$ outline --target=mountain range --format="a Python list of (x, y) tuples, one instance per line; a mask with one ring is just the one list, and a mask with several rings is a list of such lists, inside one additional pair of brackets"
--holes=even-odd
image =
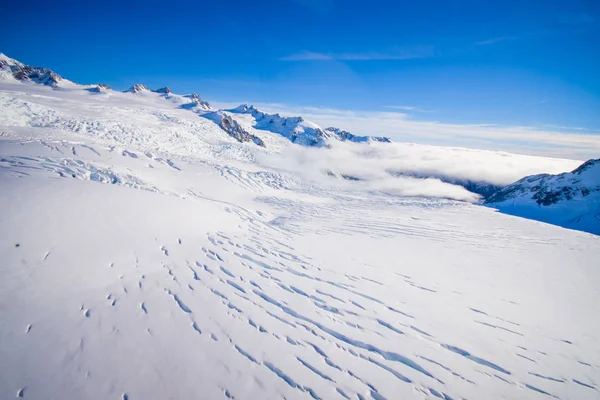
[[(600, 204), (597, 193), (600, 187), (600, 176), (597, 171), (598, 160), (589, 160), (570, 173), (553, 176), (546, 174), (527, 176), (507, 186), (483, 180), (466, 179), (442, 172), (430, 173), (407, 170), (397, 171), (392, 168), (386, 172), (391, 176), (403, 176), (421, 179), (438, 179), (443, 182), (460, 186), (480, 196), (482, 203), (506, 213), (600, 234)], [(308, 147), (327, 148), (338, 142), (348, 142), (360, 144), (392, 143), (391, 138), (375, 136), (359, 136), (337, 127), (324, 128), (299, 116), (285, 116), (263, 112), (252, 105), (244, 104), (232, 109), (217, 110), (195, 93), (183, 95), (175, 94), (167, 87), (151, 90), (143, 84), (135, 84), (124, 92), (135, 96), (163, 98), (179, 108), (194, 112), (199, 116), (215, 123), (217, 127), (240, 143), (249, 143), (262, 147), (268, 146), (257, 132), (268, 132), (276, 134), (294, 144)], [(80, 88), (99, 95), (109, 95), (113, 90), (106, 84), (81, 85), (65, 79), (50, 69), (25, 65), (0, 53), (0, 78), (45, 85), (58, 90), (62, 88)], [(360, 181), (360, 177), (328, 169), (325, 173), (332, 177), (348, 180)]]
[(121, 92), (103, 84), (79, 85), (45, 68), (30, 67), (1, 56), (0, 77), (0, 399), (152, 400), (157, 399), (423, 400), (478, 399), (594, 399), (600, 392), (600, 269), (600, 236), (506, 214), (537, 210), (524, 216), (541, 219), (547, 214), (560, 216), (553, 223), (595, 232), (600, 161), (578, 161), (494, 151), (391, 141), (373, 136), (360, 138), (342, 129), (321, 127), (304, 119), (264, 112), (251, 105), (215, 107), (196, 94), (179, 95), (167, 87), (151, 89), (141, 83)]

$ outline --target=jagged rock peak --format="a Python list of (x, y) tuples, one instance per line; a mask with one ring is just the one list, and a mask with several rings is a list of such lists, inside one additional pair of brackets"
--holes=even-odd
[(111, 89), (109, 85), (105, 84), (98, 84), (93, 87), (85, 90), (94, 93), (105, 93), (106, 91)]
[(180, 105), (182, 106), (180, 107), (186, 109), (199, 110), (212, 110), (212, 109), (210, 105), (207, 101), (201, 99), (201, 98), (197, 93), (194, 93), (182, 96), (191, 100), (189, 103)]
[(224, 131), (230, 136), (240, 142), (252, 142), (261, 147), (266, 147), (262, 139), (250, 133), (245, 129), (234, 119), (221, 111), (216, 111), (212, 112), (204, 113), (201, 116), (214, 122)]
[(134, 93), (149, 92), (150, 90), (143, 84), (136, 84), (129, 89), (125, 91), (127, 92)]
[(166, 87), (160, 88), (158, 89), (153, 92), (164, 94), (171, 94), (172, 92), (169, 87), (165, 86)]
[(572, 172), (573, 174), (577, 174), (578, 175), (589, 170), (590, 169), (596, 166), (600, 166), (600, 159), (590, 159), (584, 163), (574, 170)]
[(202, 99), (197, 93), (193, 93), (185, 97), (191, 98), (189, 99), (193, 100), (191, 101), (198, 104), (203, 103), (209, 104), (206, 101), (202, 100)]
[(59, 82), (63, 81), (62, 77), (51, 70), (41, 67), (36, 67), (25, 65), (9, 57), (2, 53), (0, 53), (0, 70), (12, 75), (16, 79), (22, 81), (32, 81), (36, 83), (40, 83), (48, 86), (57, 87)]
[(18, 61), (7, 56), (3, 53), (0, 52), (0, 65), (16, 65), (23, 66), (23, 64)]
[(571, 172), (564, 173), (556, 175), (546, 174), (541, 174), (528, 176), (516, 182), (501, 189), (488, 199), (486, 203), (499, 203), (511, 200), (535, 200), (538, 206), (549, 206), (557, 203), (576, 199), (580, 207), (584, 203), (581, 198), (586, 197), (592, 193), (600, 192), (600, 159), (590, 159)]
[(255, 107), (252, 105), (245, 104), (241, 104), (241, 105), (231, 110), (231, 112), (241, 113), (254, 114), (258, 113), (263, 114), (264, 114)]
[(333, 133), (338, 139), (342, 141), (361, 142), (368, 142), (370, 141), (374, 142), (391, 143), (391, 139), (386, 137), (368, 136), (358, 136), (351, 133), (345, 130), (339, 128), (333, 127), (329, 127), (325, 129), (325, 131)]

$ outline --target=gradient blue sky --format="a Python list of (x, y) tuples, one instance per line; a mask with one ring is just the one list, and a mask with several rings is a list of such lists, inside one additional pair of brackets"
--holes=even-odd
[(599, 134), (600, 124), (600, 1), (567, 0), (521, 1), (448, 0), (422, 1), (255, 0), (251, 1), (205, 2), (52, 1), (4, 2), (0, 30), (0, 51), (25, 63), (45, 66), (78, 83), (103, 82), (122, 90), (139, 81), (151, 87), (169, 86), (177, 93), (197, 92), (208, 101), (270, 103), (304, 107), (403, 113), (418, 121), (437, 121), (454, 124), (496, 124)]

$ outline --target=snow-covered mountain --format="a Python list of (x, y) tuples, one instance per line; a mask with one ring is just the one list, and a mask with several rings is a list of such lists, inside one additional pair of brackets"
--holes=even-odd
[(29, 81), (53, 87), (57, 87), (63, 81), (70, 82), (65, 80), (59, 75), (49, 69), (41, 67), (36, 67), (25, 65), (1, 53), (0, 54), (0, 77), (6, 78), (9, 77), (21, 81)]
[[(471, 202), (478, 198), (463, 188), (434, 179), (390, 175), (388, 169), (416, 171), (417, 161), (427, 164), (426, 172), (444, 171), (448, 177), (479, 181), (486, 171), (481, 160), (492, 163), (488, 172), (510, 170), (509, 176), (524, 176), (518, 171), (573, 170), (573, 161), (462, 149), (395, 143), (358, 144), (326, 136), (327, 146), (297, 146), (280, 133), (258, 128), (254, 115), (211, 109), (197, 98), (161, 91), (122, 92), (98, 85), (43, 85), (32, 79), (17, 79), (5, 68), (0, 76), (0, 362), (0, 398), (101, 400), (110, 399), (216, 399), (543, 399), (551, 397), (564, 400), (597, 398), (600, 388), (600, 303), (599, 280), (600, 237), (507, 215)], [(598, 165), (590, 163), (571, 175), (585, 184)], [(285, 123), (306, 129), (296, 136), (309, 138), (318, 129), (304, 121)], [(570, 200), (559, 201), (553, 206), (597, 195), (580, 191)], [(338, 180), (327, 175), (329, 171), (351, 178)], [(568, 175), (570, 187), (579, 184)]]
[(264, 130), (280, 134), (290, 140), (291, 142), (307, 146), (325, 146), (328, 140), (333, 139), (358, 143), (377, 142), (391, 143), (390, 139), (385, 137), (357, 136), (339, 128), (331, 127), (324, 129), (314, 123), (305, 120), (301, 117), (284, 117), (278, 114), (269, 114), (261, 111), (251, 105), (243, 104), (228, 111), (234, 114), (246, 114), (251, 116), (255, 119), (253, 124), (256, 129)]
[(125, 92), (130, 93), (149, 93), (152, 91), (143, 84), (136, 84), (134, 85), (125, 91)]
[(586, 162), (571, 172), (556, 175), (544, 174), (529, 176), (503, 188), (495, 193), (486, 200), (487, 204), (509, 214), (530, 218), (574, 229), (582, 230), (600, 235), (600, 158)]
[(374, 142), (391, 143), (391, 139), (386, 137), (368, 136), (358, 136), (351, 133), (342, 129), (333, 127), (329, 127), (324, 130), (332, 133), (337, 136), (338, 140), (347, 141), (358, 143), (370, 142)]
[(260, 146), (265, 147), (264, 141), (257, 136), (250, 133), (245, 129), (235, 120), (231, 116), (227, 115), (222, 111), (214, 111), (203, 113), (202, 116), (216, 123), (217, 125), (231, 136), (240, 142), (253, 142)]
[(268, 114), (261, 111), (250, 105), (243, 104), (228, 111), (234, 114), (248, 114), (254, 118), (254, 127), (257, 129), (268, 131), (282, 135), (293, 143), (308, 146), (324, 146), (327, 139), (331, 137), (327, 132), (316, 124), (305, 120), (301, 117), (283, 117), (278, 114)]

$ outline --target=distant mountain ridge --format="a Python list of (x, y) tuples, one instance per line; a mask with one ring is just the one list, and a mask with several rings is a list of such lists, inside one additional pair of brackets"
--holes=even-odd
[[(195, 93), (179, 95), (166, 86), (154, 90), (139, 82), (121, 93), (104, 84), (81, 85), (68, 80), (48, 68), (29, 66), (0, 53), (0, 80), (27, 82), (47, 86), (54, 90), (77, 91), (87, 91), (90, 96), (106, 96), (106, 100), (124, 101), (135, 98), (169, 102), (177, 108), (190, 111), (214, 123), (217, 138), (222, 132), (239, 142), (266, 148), (271, 133), (284, 138), (295, 144), (308, 147), (331, 147), (337, 142), (347, 142), (363, 144), (378, 143), (391, 143), (390, 138), (374, 136), (358, 136), (337, 127), (324, 128), (299, 116), (286, 116), (264, 112), (252, 105), (244, 104), (230, 110), (217, 110)], [(422, 179), (431, 178), (462, 187), (481, 196), (483, 204), (496, 208), (502, 212), (593, 233), (600, 234), (600, 158), (585, 162), (571, 172), (555, 175), (543, 174), (528, 176), (506, 186), (500, 186), (489, 182), (459, 178), (442, 170), (429, 172), (417, 169), (386, 170), (391, 177), (406, 176)], [(325, 174), (341, 179), (356, 181), (361, 180), (360, 174), (346, 174), (333, 170), (327, 170)], [(72, 126), (73, 121), (66, 121), (66, 126)]]
[[(391, 139), (386, 137), (366, 136), (358, 136), (339, 128), (331, 127), (325, 129), (314, 123), (305, 120), (301, 117), (284, 117), (278, 114), (269, 114), (261, 111), (251, 105), (243, 104), (228, 111), (232, 114), (248, 114), (253, 116), (255, 120), (254, 128), (278, 134), (298, 145), (320, 147), (327, 146), (329, 140), (337, 140), (358, 143), (368, 143), (373, 142), (392, 143)], [(0, 76), (6, 77), (8, 76), (19, 81), (28, 81), (58, 88), (64, 83), (79, 85), (65, 79), (51, 70), (41, 67), (28, 66), (19, 62), (0, 53)], [(217, 111), (211, 107), (209, 103), (201, 99), (199, 95), (195, 93), (188, 95), (176, 95), (167, 87), (152, 90), (139, 82), (123, 92), (135, 94), (158, 94), (178, 104), (182, 108), (197, 112), (200, 116), (204, 113), (213, 113)], [(242, 142), (251, 142), (264, 147), (264, 142), (255, 135), (249, 133), (230, 115), (224, 120), (222, 115), (218, 118), (211, 114), (206, 117), (218, 124), (227, 134)], [(93, 93), (106, 93), (111, 88), (106, 85), (88, 85), (87, 90)]]
[(485, 204), (497, 208), (501, 211), (510, 214), (538, 220), (569, 228), (581, 230), (600, 235), (600, 159), (593, 159), (587, 161), (573, 171), (556, 175), (540, 174), (526, 177), (497, 191), (486, 199)]
[(387, 143), (392, 143), (391, 139), (385, 137), (363, 136), (358, 136), (339, 128), (331, 127), (324, 129), (316, 124), (306, 120), (302, 117), (298, 116), (290, 117), (284, 117), (279, 114), (269, 114), (259, 110), (254, 105), (243, 104), (227, 111), (236, 114), (248, 114), (253, 116), (256, 122), (255, 128), (269, 131), (280, 134), (295, 143), (307, 146), (326, 146), (328, 140), (333, 139), (358, 143), (380, 142)]
[(65, 79), (48, 68), (29, 66), (0, 53), (0, 70), (3, 76), (10, 75), (15, 79), (21, 81), (29, 81), (53, 87), (58, 87), (56, 86)]

